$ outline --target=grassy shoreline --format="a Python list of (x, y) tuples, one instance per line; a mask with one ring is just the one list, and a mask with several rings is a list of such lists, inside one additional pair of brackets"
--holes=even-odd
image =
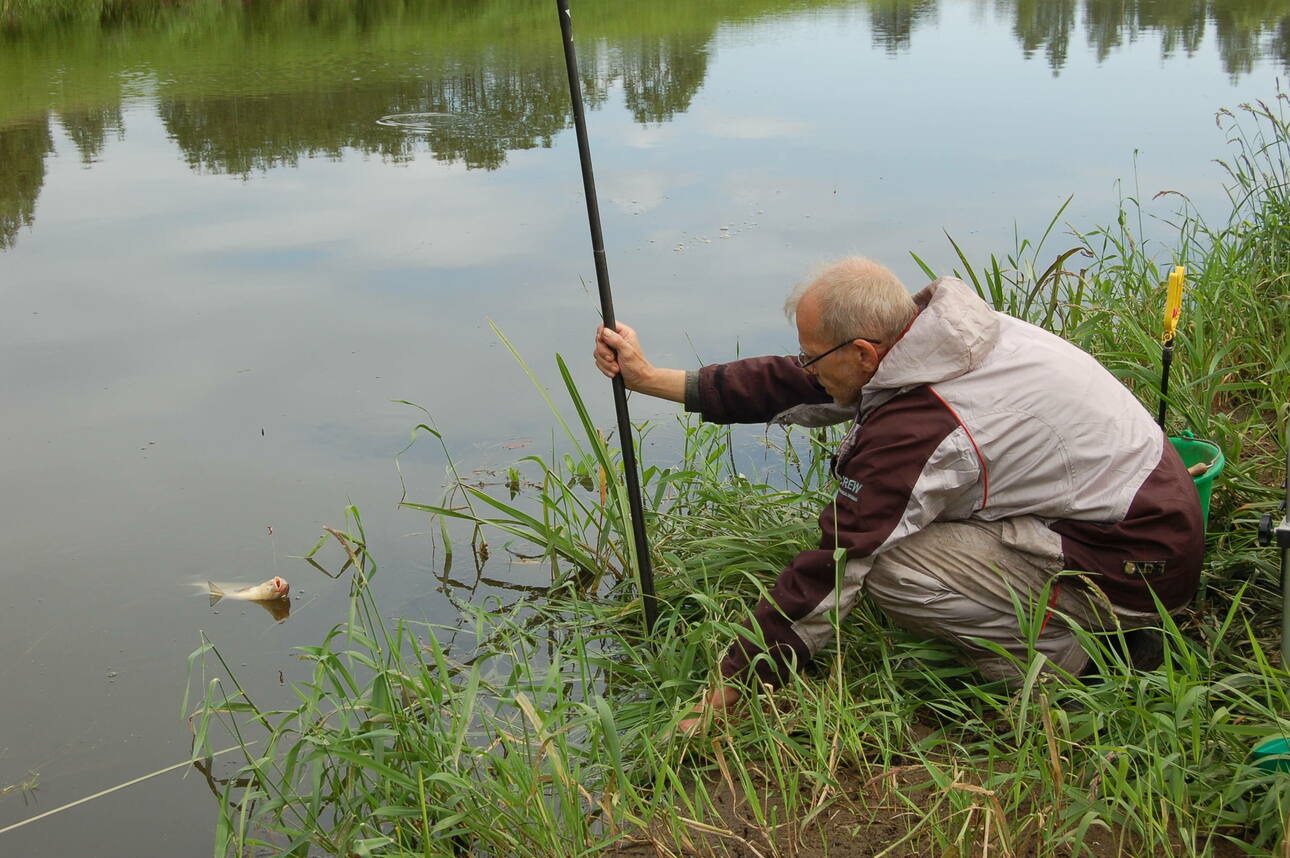
[(340, 542), (352, 561), (350, 617), (317, 646), (300, 651), (311, 672), (294, 685), (300, 704), (289, 710), (261, 711), (207, 641), (190, 658), (201, 689), (194, 720), (198, 760), (229, 736), (244, 746), (245, 766), (224, 784), (215, 855), (692, 855), (1290, 855), (1290, 777), (1251, 766), (1248, 751), (1261, 737), (1290, 735), (1290, 676), (1276, 664), (1277, 557), (1254, 543), (1254, 522), (1275, 504), (1284, 454), (1278, 445), (1290, 400), (1290, 302), (1290, 134), (1279, 98), (1219, 115), (1233, 142), (1227, 158), (1233, 217), (1221, 226), (1202, 223), (1182, 207), (1174, 247), (1144, 248), (1136, 237), (1139, 200), (1126, 199), (1114, 226), (1076, 234), (1057, 250), (1055, 230), (981, 265), (962, 257), (959, 273), (998, 307), (1050, 328), (1095, 354), (1154, 410), (1164, 274), (1174, 262), (1189, 266), (1189, 288), (1171, 381), (1170, 433), (1188, 429), (1217, 441), (1229, 461), (1212, 506), (1203, 593), (1177, 625), (1163, 617), (1167, 660), (1157, 672), (1134, 673), (1117, 653), (1117, 638), (1086, 640), (1106, 679), (1099, 683), (1053, 682), (1032, 665), (1020, 690), (977, 683), (944, 647), (894, 630), (867, 605), (851, 614), (812, 667), (775, 695), (757, 695), (745, 718), (687, 742), (662, 738), (698, 694), (735, 628), (786, 561), (814, 536), (814, 517), (829, 488), (823, 464), (830, 438), (790, 432), (777, 448), (782, 471), (772, 483), (732, 472), (726, 430), (685, 422), (682, 460), (644, 473), (662, 615), (653, 643), (641, 640), (622, 489), (594, 477), (619, 467), (564, 373), (577, 416), (569, 424), (551, 404), (575, 452), (560, 463), (530, 456), (516, 465), (541, 489), (532, 508), (458, 484), (438, 503), (405, 505), (521, 539), (553, 567), (547, 596), (499, 612), (462, 604), (483, 644), (466, 662), (445, 650), (434, 626), (381, 618), (370, 585), (377, 571), (356, 509)]

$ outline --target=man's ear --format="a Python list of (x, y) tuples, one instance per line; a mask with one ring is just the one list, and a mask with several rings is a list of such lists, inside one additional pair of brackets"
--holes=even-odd
[(876, 346), (866, 340), (859, 339), (853, 342), (859, 347), (863, 370), (867, 373), (871, 374), (875, 372), (880, 362), (881, 356)]

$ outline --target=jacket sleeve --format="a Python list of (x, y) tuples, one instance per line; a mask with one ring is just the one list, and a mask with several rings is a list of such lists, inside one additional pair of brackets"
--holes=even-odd
[(688, 385), (686, 407), (699, 412), (705, 421), (722, 424), (767, 422), (785, 410), (801, 404), (830, 403), (832, 399), (817, 382), (790, 357), (769, 356), (749, 358), (728, 363), (709, 365), (701, 368), (693, 385)]
[(754, 612), (755, 623), (729, 649), (720, 668), (727, 679), (741, 675), (762, 652), (770, 657), (756, 661), (759, 680), (776, 686), (786, 677), (790, 664), (802, 665), (833, 636), (833, 615), (839, 623), (854, 606), (875, 556), (935, 520), (948, 508), (965, 509), (981, 496), (982, 469), (974, 445), (951, 411), (925, 386), (901, 396), (878, 409), (858, 431), (854, 452), (839, 467), (838, 493), (820, 516), (821, 539), (818, 549), (802, 551), (778, 577), (767, 599), (761, 600)]

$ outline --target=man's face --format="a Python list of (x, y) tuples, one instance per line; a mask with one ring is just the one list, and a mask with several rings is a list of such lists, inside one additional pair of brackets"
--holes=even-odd
[[(863, 340), (856, 340), (810, 365), (805, 371), (814, 375), (837, 404), (849, 407), (858, 406), (862, 387), (872, 378), (877, 366), (877, 352), (873, 345)], [(820, 309), (813, 293), (807, 292), (801, 299), (797, 308), (796, 319), (800, 351), (809, 356), (822, 355), (839, 344), (824, 338), (820, 330)]]

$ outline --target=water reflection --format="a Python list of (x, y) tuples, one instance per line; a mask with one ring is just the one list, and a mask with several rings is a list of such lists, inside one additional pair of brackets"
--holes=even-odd
[(1015, 0), (1014, 21), (1013, 31), (1020, 43), (1025, 57), (1030, 58), (1042, 50), (1052, 70), (1060, 70), (1067, 60), (1070, 39), (1077, 17), (1077, 0)]
[(33, 226), (36, 200), (45, 179), (45, 157), (54, 149), (48, 116), (37, 120), (15, 123), (0, 128), (0, 249), (11, 248), (21, 228)]
[(1290, 6), (1281, 0), (1176, 0), (1167, 3), (1154, 0), (1082, 0), (1003, 0), (998, 6), (1013, 15), (1013, 30), (1027, 58), (1042, 52), (1054, 73), (1060, 72), (1067, 63), (1072, 37), (1078, 27), (1084, 31), (1089, 48), (1099, 62), (1108, 58), (1118, 49), (1147, 35), (1158, 35), (1162, 59), (1181, 53), (1192, 55), (1202, 46), (1208, 30), (1212, 30), (1224, 71), (1233, 76), (1251, 72), (1257, 59), (1274, 58), (1284, 65), (1290, 65), (1290, 43), (1286, 42), (1290, 24)]
[[(1084, 27), (1088, 34), (1088, 41), (1099, 61), (1104, 60), (1123, 44), (1134, 41), (1147, 33), (1159, 34), (1162, 57), (1169, 57), (1180, 51), (1190, 55), (1199, 49), (1205, 37), (1207, 26), (1211, 24), (1225, 73), (1233, 76), (1250, 72), (1256, 60), (1266, 57), (1276, 58), (1283, 65), (1290, 64), (1290, 44), (1285, 40), (1290, 13), (1286, 3), (1275, 0), (1177, 0), (1173, 2), (1155, 2), (1147, 0), (1125, 3), (1118, 0), (1084, 0)], [(1072, 0), (1060, 0), (1047, 5), (1061, 7)], [(1062, 62), (1052, 63), (1054, 70), (1060, 70)], [(1062, 30), (1064, 37), (1069, 37), (1070, 26)]]
[(291, 599), (286, 598), (272, 600), (255, 602), (261, 607), (272, 617), (275, 622), (283, 622), (290, 616), (292, 603)]
[(617, 77), (621, 78), (625, 103), (636, 122), (643, 124), (666, 122), (688, 109), (694, 96), (701, 87), (707, 71), (708, 55), (707, 47), (712, 34), (706, 30), (657, 38), (643, 37), (623, 40), (618, 47)]
[(870, 24), (874, 44), (884, 48), (891, 55), (910, 47), (915, 26), (924, 20), (934, 18), (938, 5), (938, 0), (871, 0), (866, 4), (869, 8)]
[(121, 105), (117, 103), (75, 110), (64, 110), (59, 113), (59, 123), (80, 154), (84, 164), (89, 165), (98, 161), (110, 133), (120, 139), (124, 138), (124, 125), (122, 116)]

